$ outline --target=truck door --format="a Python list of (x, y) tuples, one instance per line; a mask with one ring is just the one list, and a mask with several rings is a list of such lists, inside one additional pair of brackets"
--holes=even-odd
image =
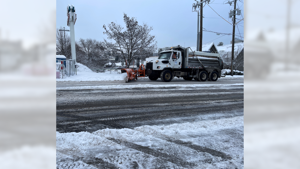
[(181, 52), (179, 51), (177, 52), (173, 52), (172, 57), (173, 58), (171, 58), (173, 62), (172, 67), (174, 69), (181, 69), (182, 63), (182, 59)]

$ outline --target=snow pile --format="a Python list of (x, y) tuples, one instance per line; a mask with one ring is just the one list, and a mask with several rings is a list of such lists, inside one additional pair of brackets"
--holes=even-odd
[(109, 81), (124, 80), (126, 73), (121, 74), (120, 71), (107, 71), (104, 73), (98, 73), (94, 72), (86, 66), (82, 64), (78, 63), (77, 63), (79, 66), (77, 70), (77, 75), (71, 76), (70, 77), (66, 76), (65, 75), (63, 79), (55, 79), (58, 81)]
[[(231, 73), (231, 69), (222, 69), (222, 70), (221, 74), (224, 75), (225, 74), (226, 75), (230, 75)], [(244, 75), (244, 72), (242, 71), (237, 70), (233, 70), (234, 75)]]
[[(230, 118), (174, 124), (170, 125), (143, 126), (132, 129), (105, 129), (96, 131), (92, 133), (83, 132), (77, 133), (61, 133), (57, 132), (57, 168), (67, 168), (73, 166), (83, 166), (90, 169), (94, 166), (89, 166), (85, 161), (93, 161), (93, 159), (102, 159), (96, 164), (103, 163), (108, 163), (120, 168), (135, 168), (134, 165), (138, 168), (200, 168), (243, 168), (243, 116), (239, 116)], [(231, 157), (228, 159), (210, 152), (213, 151)], [(199, 149), (187, 146), (186, 143), (196, 146), (205, 147)]]
[(5, 169), (12, 168), (33, 169), (42, 169), (40, 168), (47, 169), (51, 169), (55, 167), (55, 157), (56, 151), (54, 147), (45, 147), (43, 146), (31, 147), (26, 146), (19, 149), (12, 150), (7, 152), (3, 153), (0, 154), (0, 168)]
[(78, 66), (77, 72), (83, 72), (81, 73), (85, 72), (89, 73), (93, 72), (91, 69), (84, 65), (80, 63), (76, 63), (79, 67)]

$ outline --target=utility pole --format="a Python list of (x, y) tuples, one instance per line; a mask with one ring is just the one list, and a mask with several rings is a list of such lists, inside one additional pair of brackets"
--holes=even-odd
[[(64, 32), (64, 44), (63, 44), (64, 46), (66, 42), (65, 41), (66, 40), (65, 37), (65, 32), (70, 30), (66, 30), (64, 26), (63, 29), (59, 29), (59, 31), (63, 31)], [(63, 51), (65, 55), (65, 49), (63, 45)]]
[(200, 42), (200, 36), (199, 34), (200, 32), (199, 26), (200, 22), (199, 24), (200, 20), (200, 13), (198, 9), (197, 14), (197, 43), (196, 50), (199, 51), (199, 42), (200, 44), (199, 40)]
[(233, 65), (234, 55), (235, 39), (235, 32), (236, 16), (236, 1), (238, 0), (234, 0), (234, 4), (233, 19), (233, 26), (232, 41), (232, 49), (231, 64), (231, 76), (233, 76)]
[(199, 39), (200, 37), (199, 42), (199, 51), (202, 51), (202, 47), (203, 33), (203, 0), (201, 0), (200, 7), (200, 17), (199, 15), (200, 19), (200, 36)]
[(65, 38), (65, 32), (70, 30), (66, 30), (64, 26), (63, 29), (59, 29), (59, 31), (63, 31), (64, 33), (64, 40)]
[(193, 4), (192, 9), (193, 12), (197, 12), (197, 47), (196, 45), (197, 51), (202, 51), (202, 47), (203, 31), (203, 3), (208, 3), (211, 1), (209, 0), (199, 0), (199, 2), (196, 0), (195, 1), (197, 2)]

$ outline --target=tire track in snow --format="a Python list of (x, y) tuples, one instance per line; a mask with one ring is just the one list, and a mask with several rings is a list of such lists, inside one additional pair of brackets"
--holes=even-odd
[(232, 158), (232, 157), (223, 152), (212, 149), (198, 145), (192, 144), (191, 142), (187, 142), (180, 140), (171, 138), (168, 136), (164, 134), (159, 133), (155, 131), (152, 131), (152, 133), (146, 132), (142, 131), (144, 130), (134, 129), (136, 130), (144, 133), (148, 135), (151, 135), (155, 137), (166, 141), (169, 142), (182, 146), (190, 148), (199, 152), (203, 152), (211, 154), (213, 156), (220, 157), (224, 160), (231, 160)]
[(151, 149), (148, 147), (143, 146), (133, 143), (122, 140), (117, 139), (113, 138), (106, 138), (114, 142), (127, 147), (130, 148), (134, 149), (153, 156), (170, 162), (182, 167), (192, 167), (197, 166), (197, 165), (193, 163), (187, 162), (175, 156), (164, 153)]
[(180, 140), (176, 140), (163, 138), (165, 140), (169, 142), (170, 142), (183, 146), (188, 147), (197, 151), (209, 153), (210, 154), (217, 157), (221, 157), (224, 160), (230, 160), (233, 158), (228, 155), (220, 151), (215, 150), (205, 147), (193, 144), (190, 142), (185, 142)]

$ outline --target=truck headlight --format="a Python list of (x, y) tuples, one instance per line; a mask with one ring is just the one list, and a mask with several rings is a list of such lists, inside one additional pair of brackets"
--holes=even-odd
[(160, 61), (158, 60), (155, 62), (158, 63)]

